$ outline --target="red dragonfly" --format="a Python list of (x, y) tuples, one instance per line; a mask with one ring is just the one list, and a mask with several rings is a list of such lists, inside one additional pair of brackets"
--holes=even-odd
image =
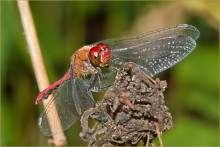
[[(146, 74), (152, 77), (157, 74), (171, 67), (186, 57), (196, 46), (196, 40), (199, 38), (200, 34), (199, 30), (193, 26), (186, 24), (177, 24), (179, 25), (172, 26), (136, 36), (130, 37), (111, 39), (98, 42), (91, 45), (82, 47), (74, 53), (71, 59), (70, 67), (65, 75), (60, 79), (38, 94), (36, 101), (36, 104), (47, 98), (52, 92), (55, 96), (50, 100), (55, 102), (58, 115), (57, 117), (53, 116), (53, 122), (49, 125), (47, 119), (47, 115), (52, 115), (54, 106), (49, 102), (39, 118), (39, 127), (44, 134), (48, 136), (53, 135), (49, 127), (53, 127), (55, 133), (59, 133), (67, 129), (76, 122), (85, 111), (93, 106), (95, 102), (93, 98), (92, 92), (97, 92), (105, 89), (112, 85), (118, 68), (125, 62), (133, 62), (139, 66)], [(62, 128), (57, 128), (57, 120), (61, 121)]]

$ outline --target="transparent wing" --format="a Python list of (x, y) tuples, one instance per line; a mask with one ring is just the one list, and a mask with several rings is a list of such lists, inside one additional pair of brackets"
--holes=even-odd
[(82, 115), (84, 112), (85, 111), (92, 107), (93, 107), (94, 103), (95, 103), (91, 92), (92, 91), (88, 90), (88, 86), (83, 79), (73, 79), (73, 81), (72, 88), (76, 90), (74, 91), (76, 92), (72, 93), (74, 98), (74, 101), (78, 114)]
[(194, 27), (190, 25), (184, 24), (178, 24), (180, 25), (173, 26), (150, 32), (145, 34), (139, 35), (133, 37), (121, 38), (111, 39), (98, 42), (98, 43), (102, 42), (107, 44), (111, 50), (111, 59), (112, 65), (116, 67), (120, 67), (124, 62), (133, 62), (137, 64), (141, 68), (142, 68), (145, 73), (152, 77), (153, 76), (171, 67), (186, 57), (196, 46), (195, 40), (199, 38), (200, 32)]
[[(89, 79), (76, 79), (74, 76), (74, 72), (75, 71), (71, 70), (71, 78), (64, 80), (60, 86), (55, 90), (53, 92), (54, 96), (46, 106), (45, 109), (40, 116), (38, 122), (40, 129), (45, 135), (50, 136), (52, 135), (52, 130), (54, 131), (53, 134), (56, 134), (61, 132), (67, 129), (75, 123), (79, 118), (82, 113), (86, 110), (90, 108), (94, 105), (94, 100), (91, 91), (88, 91)], [(57, 112), (58, 115), (55, 115), (54, 112)], [(50, 122), (48, 122), (48, 117), (50, 118)], [(72, 66), (74, 65), (71, 65), (71, 69), (73, 69)], [(61, 125), (57, 124), (61, 122)]]
[(71, 65), (72, 74), (71, 78), (72, 82), (72, 91), (75, 91), (72, 94), (72, 95), (76, 109), (78, 113), (78, 114), (82, 115), (84, 111), (85, 111), (93, 106), (95, 102), (94, 101), (93, 96), (90, 90), (89, 89), (90, 84), (91, 76), (79, 78), (78, 79), (74, 78), (74, 70), (73, 66), (75, 65)]
[[(67, 79), (69, 80), (66, 80), (60, 85), (58, 89), (53, 92), (54, 96), (46, 106), (44, 110), (40, 116), (38, 122), (39, 127), (42, 132), (47, 136), (51, 136), (52, 134), (51, 130), (53, 130), (55, 135), (67, 129), (71, 126), (79, 119), (79, 115), (77, 113), (72, 96), (72, 83), (71, 79)], [(51, 119), (50, 120), (50, 123), (49, 123), (47, 118)], [(58, 115), (54, 114), (57, 112)], [(52, 104), (56, 103), (55, 104), (55, 105)], [(61, 123), (61, 125), (58, 124)]]

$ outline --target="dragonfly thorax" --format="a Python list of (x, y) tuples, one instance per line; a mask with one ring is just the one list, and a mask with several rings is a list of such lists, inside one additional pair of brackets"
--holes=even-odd
[(88, 56), (89, 56), (89, 52), (91, 48), (91, 46), (84, 46), (78, 50), (73, 54), (71, 64), (72, 65), (74, 70), (74, 74), (75, 78), (80, 78), (85, 77), (89, 75), (97, 73), (96, 67), (92, 65)]

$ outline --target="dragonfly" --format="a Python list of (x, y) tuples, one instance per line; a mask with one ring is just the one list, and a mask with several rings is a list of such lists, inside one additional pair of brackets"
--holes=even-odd
[[(85, 111), (92, 107), (96, 103), (91, 92), (97, 92), (105, 90), (113, 84), (118, 69), (124, 62), (132, 62), (138, 65), (139, 68), (146, 74), (151, 77), (175, 65), (189, 55), (196, 47), (196, 40), (199, 38), (200, 34), (199, 30), (194, 26), (186, 24), (176, 24), (178, 25), (171, 26), (146, 33), (130, 37), (124, 37), (100, 41), (90, 45), (84, 46), (75, 52), (72, 56), (70, 66), (68, 70), (64, 76), (42, 91), (38, 95), (35, 103), (37, 104), (46, 99), (51, 94), (53, 94), (53, 98), (48, 102), (44, 110), (41, 114), (38, 120), (38, 124), (41, 131), (47, 136), (52, 136), (51, 126), (56, 131), (52, 133), (57, 134), (67, 129), (77, 121)], [(48, 114), (53, 116), (53, 122), (49, 124), (47, 118)], [(58, 115), (53, 115), (54, 111), (53, 110), (55, 106)], [(61, 128), (57, 127), (57, 123), (59, 120), (62, 126)]]

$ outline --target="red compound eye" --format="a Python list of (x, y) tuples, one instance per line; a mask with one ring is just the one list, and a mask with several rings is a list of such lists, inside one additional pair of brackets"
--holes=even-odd
[(100, 43), (90, 49), (89, 56), (91, 63), (95, 66), (107, 66), (107, 65), (110, 61), (110, 50), (107, 45), (103, 43)]
[(111, 55), (109, 47), (105, 44), (102, 44), (101, 49), (100, 57), (101, 55), (100, 61), (105, 64), (107, 64), (111, 61), (110, 60)]
[(100, 50), (101, 49), (97, 46), (94, 46), (94, 47), (90, 49), (89, 56), (91, 59), (95, 59), (98, 58)]

